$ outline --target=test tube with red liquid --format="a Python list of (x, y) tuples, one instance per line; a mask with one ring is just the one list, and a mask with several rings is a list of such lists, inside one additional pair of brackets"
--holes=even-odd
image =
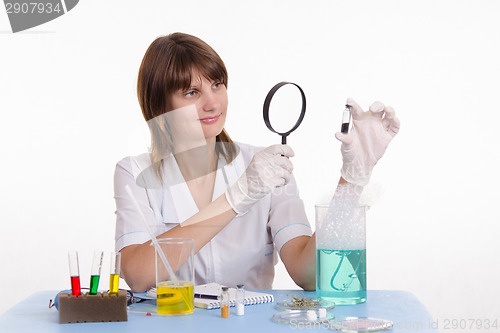
[(70, 251), (68, 254), (69, 266), (72, 294), (75, 296), (79, 296), (81, 293), (81, 289), (79, 271), (78, 252), (76, 251)]

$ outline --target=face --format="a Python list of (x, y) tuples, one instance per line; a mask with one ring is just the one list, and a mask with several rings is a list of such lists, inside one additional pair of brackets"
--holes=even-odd
[(215, 142), (216, 136), (220, 134), (224, 126), (226, 117), (228, 102), (227, 90), (225, 85), (219, 82), (215, 82), (208, 79), (199, 74), (198, 70), (193, 70), (191, 86), (185, 91), (178, 90), (171, 96), (172, 109), (176, 109), (192, 105), (196, 107), (197, 114), (194, 121), (201, 125), (205, 139), (210, 142)]

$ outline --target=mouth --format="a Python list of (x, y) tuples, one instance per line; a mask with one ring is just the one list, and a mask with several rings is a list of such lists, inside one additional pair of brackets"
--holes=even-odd
[(198, 120), (204, 124), (210, 124), (214, 123), (218, 121), (220, 117), (220, 114), (212, 117), (210, 117), (201, 118)]

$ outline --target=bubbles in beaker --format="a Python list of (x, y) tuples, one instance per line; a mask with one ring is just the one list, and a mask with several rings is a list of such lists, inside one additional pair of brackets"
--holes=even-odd
[(350, 185), (339, 186), (336, 192), (334, 198), (329, 205), (317, 209), (317, 224), (316, 229), (317, 247), (322, 249), (343, 250), (357, 250), (365, 248), (365, 230), (364, 207), (359, 207), (359, 197)]

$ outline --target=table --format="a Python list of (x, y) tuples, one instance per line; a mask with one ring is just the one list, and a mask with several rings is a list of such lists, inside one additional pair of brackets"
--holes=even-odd
[[(270, 331), (274, 333), (300, 331), (305, 332), (313, 330), (318, 331), (333, 332), (324, 326), (306, 327), (279, 324), (272, 321), (272, 315), (278, 311), (275, 306), (275, 302), (290, 298), (293, 295), (315, 298), (315, 292), (304, 292), (297, 290), (266, 290), (262, 292), (274, 294), (275, 299), (274, 303), (246, 306), (244, 316), (235, 316), (235, 307), (232, 307), (230, 316), (227, 320), (220, 317), (220, 310), (205, 310), (196, 308), (193, 315), (178, 317), (165, 317), (157, 315), (149, 316), (138, 313), (128, 313), (128, 322), (100, 323), (58, 324), (58, 311), (54, 308), (48, 308), (49, 300), (55, 297), (57, 291), (44, 291), (38, 292), (17, 304), (0, 316), (0, 332), (90, 332), (94, 333), (105, 332), (135, 333), (144, 331), (153, 332), (256, 332), (260, 333)], [(421, 302), (410, 292), (402, 291), (368, 290), (367, 303), (350, 306), (337, 306), (333, 311), (337, 318), (352, 316), (364, 316), (391, 320), (394, 324), (394, 328), (390, 332), (430, 332), (437, 333), (437, 324)], [(134, 310), (133, 304), (130, 310)]]

